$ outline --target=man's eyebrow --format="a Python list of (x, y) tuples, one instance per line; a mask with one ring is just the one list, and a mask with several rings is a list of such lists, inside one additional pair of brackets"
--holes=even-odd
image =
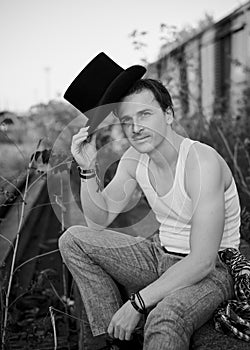
[[(140, 115), (144, 113), (149, 111), (150, 112), (154, 111), (152, 110), (154, 109), (147, 107), (149, 108), (145, 108), (136, 112), (136, 114), (139, 114)], [(129, 115), (124, 115), (120, 117), (120, 119), (127, 118), (131, 118), (131, 116)]]
[(128, 115), (121, 115), (123, 116), (119, 116), (119, 118), (120, 120), (128, 118), (132, 118)]
[(153, 109), (151, 108), (145, 108), (145, 109), (138, 111), (137, 114), (140, 114), (150, 111), (151, 113)]

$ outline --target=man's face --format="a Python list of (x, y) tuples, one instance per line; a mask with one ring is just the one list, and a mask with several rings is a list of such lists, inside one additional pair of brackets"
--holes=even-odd
[(146, 89), (142, 91), (125, 97), (119, 106), (118, 114), (123, 130), (131, 145), (141, 153), (147, 153), (151, 152), (161, 144), (165, 137), (167, 125), (166, 120), (166, 115), (162, 110), (151, 91)]

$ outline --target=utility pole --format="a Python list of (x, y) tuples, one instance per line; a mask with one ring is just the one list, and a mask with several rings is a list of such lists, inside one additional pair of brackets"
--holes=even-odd
[(49, 102), (51, 98), (51, 75), (50, 77), (51, 73), (51, 67), (47, 66), (44, 68), (45, 76), (45, 80), (46, 96), (47, 102)]

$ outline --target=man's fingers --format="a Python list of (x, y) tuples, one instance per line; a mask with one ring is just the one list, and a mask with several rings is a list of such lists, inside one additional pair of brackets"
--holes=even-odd
[(107, 332), (108, 333), (110, 337), (114, 337), (113, 330), (114, 332), (114, 328), (112, 323), (112, 321), (109, 325)]
[(91, 139), (90, 140), (90, 144), (94, 146), (96, 145), (96, 133), (90, 135)]
[(129, 331), (127, 335), (127, 333), (124, 329), (117, 325), (112, 326), (114, 325), (111, 322), (110, 324), (107, 331), (110, 337), (117, 338), (115, 339), (125, 340), (126, 335), (129, 340), (131, 334)]
[(72, 140), (78, 139), (80, 137), (87, 137), (89, 134), (87, 130), (89, 128), (81, 128), (74, 136), (73, 134)]
[(120, 327), (116, 326), (114, 328), (114, 333), (113, 331), (114, 337), (115, 338), (119, 338), (120, 340)]
[(80, 131), (87, 131), (88, 130), (90, 126), (86, 126), (88, 127), (84, 127), (80, 128), (79, 132)]
[(126, 331), (125, 334), (125, 340), (128, 341), (131, 339), (131, 331)]
[(119, 326), (116, 326), (114, 332), (114, 338), (116, 338), (122, 341), (125, 340), (125, 330)]
[(82, 150), (83, 142), (86, 140), (79, 139), (77, 141), (76, 139), (73, 143), (72, 141), (71, 148), (71, 152), (78, 151), (76, 152), (80, 152)]
[(119, 330), (119, 334), (118, 338), (121, 340), (125, 340), (125, 333), (124, 329), (120, 328)]
[[(89, 133), (86, 133), (82, 134), (77, 134), (73, 136), (72, 140), (72, 144), (74, 144), (78, 146), (79, 146), (87, 140), (89, 135), (87, 134)], [(93, 145), (91, 146), (95, 146), (95, 144), (96, 136), (92, 139), (91, 137), (91, 141), (86, 143)]]
[(72, 137), (72, 140), (73, 142), (78, 144), (85, 141), (89, 136), (90, 138), (90, 139), (88, 143), (93, 144), (91, 145), (95, 146), (96, 140), (96, 133), (89, 135), (89, 133), (84, 129), (86, 128), (81, 128), (79, 132)]
[(72, 137), (72, 141), (76, 142), (77, 141), (80, 139), (86, 139), (88, 137), (88, 133), (86, 132), (82, 133), (79, 133), (75, 135)]

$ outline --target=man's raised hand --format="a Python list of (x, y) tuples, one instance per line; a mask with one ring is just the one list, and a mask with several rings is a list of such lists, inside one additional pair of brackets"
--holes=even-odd
[(96, 152), (97, 154), (96, 145), (96, 133), (92, 135), (91, 136), (91, 140), (90, 142), (86, 142), (87, 139), (89, 135), (88, 133), (89, 125), (88, 127), (84, 127), (79, 130), (79, 132), (72, 137), (71, 152), (74, 158), (80, 167), (84, 169), (88, 169), (94, 166), (96, 161)]

